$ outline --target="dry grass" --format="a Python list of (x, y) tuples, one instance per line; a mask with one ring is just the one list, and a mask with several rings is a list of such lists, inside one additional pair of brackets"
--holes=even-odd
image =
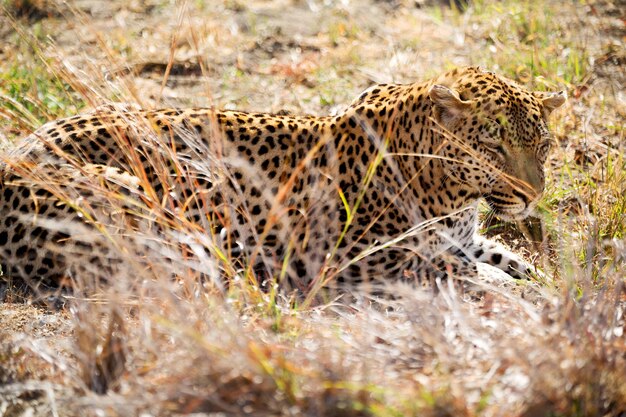
[[(626, 258), (626, 162), (624, 158), (624, 34), (618, 8), (609, 1), (567, 5), (548, 1), (477, 1), (463, 13), (436, 5), (417, 10), (411, 2), (325, 2), (288, 0), (170, 4), (162, 2), (79, 2), (54, 7), (59, 14), (36, 22), (0, 15), (0, 35), (7, 46), (0, 51), (1, 134), (10, 140), (24, 135), (42, 122), (112, 101), (134, 102), (143, 106), (212, 104), (254, 110), (326, 113), (347, 102), (372, 81), (410, 81), (427, 78), (453, 65), (482, 64), (539, 89), (567, 88), (571, 100), (553, 119), (558, 144), (548, 164), (548, 189), (538, 214), (545, 234), (534, 247), (513, 224), (504, 229), (507, 243), (536, 257), (553, 280), (521, 287), (492, 280), (481, 299), (470, 299), (445, 282), (437, 296), (426, 290), (396, 286), (399, 300), (373, 306), (364, 294), (348, 304), (327, 302), (304, 308), (280, 292), (264, 292), (249, 283), (250, 277), (214, 253), (208, 259), (188, 250), (190, 241), (212, 248), (212, 241), (198, 228), (159, 209), (159, 202), (140, 196), (128, 178), (85, 169), (72, 189), (63, 180), (77, 172), (64, 170), (51, 185), (48, 173), (32, 172), (29, 180), (51, 186), (69, 201), (90, 194), (84, 215), (93, 217), (111, 249), (125, 261), (108, 286), (75, 294), (64, 310), (55, 312), (19, 304), (0, 304), (0, 415), (101, 415), (410, 416), (626, 416), (625, 262)], [(168, 233), (139, 227), (125, 217), (106, 218), (110, 210), (132, 211)], [(151, 243), (150, 269), (132, 256), (136, 247), (144, 248)], [(227, 291), (219, 286), (219, 267), (235, 279)], [(162, 262), (164, 253), (176, 263)]]

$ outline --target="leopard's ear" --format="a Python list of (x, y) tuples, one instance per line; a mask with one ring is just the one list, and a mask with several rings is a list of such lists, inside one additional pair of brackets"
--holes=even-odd
[(436, 120), (445, 124), (460, 116), (470, 109), (470, 102), (461, 100), (458, 92), (443, 85), (436, 84), (431, 87), (429, 91), (429, 96), (433, 103), (435, 112), (434, 112)]
[(554, 110), (564, 104), (567, 99), (566, 91), (561, 91), (559, 92), (533, 92), (533, 95), (543, 103), (543, 107), (547, 117), (550, 113)]

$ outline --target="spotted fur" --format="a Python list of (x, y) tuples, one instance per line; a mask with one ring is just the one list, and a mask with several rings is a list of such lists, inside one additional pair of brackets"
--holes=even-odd
[[(0, 254), (3, 270), (8, 276), (50, 283), (80, 271), (74, 264), (98, 262), (98, 268), (109, 267), (106, 256), (69, 261), (64, 252), (49, 248), (83, 244), (71, 228), (51, 231), (41, 219), (78, 218), (75, 207), (57, 203), (57, 196), (44, 185), (34, 186), (26, 181), (28, 170), (46, 168), (51, 176), (69, 164), (79, 175), (81, 166), (100, 166), (151, 184), (138, 190), (205, 228), (223, 252), (244, 259), (254, 258), (257, 274), (267, 279), (286, 267), (285, 284), (305, 290), (316, 278), (349, 285), (395, 279), (416, 280), (451, 274), (457, 276), (476, 274), (476, 262), (487, 262), (518, 278), (526, 278), (531, 267), (510, 251), (477, 235), (477, 203), (482, 196), (501, 217), (520, 218), (530, 214), (544, 188), (543, 166), (552, 140), (547, 128), (547, 115), (565, 101), (564, 93), (533, 93), (507, 79), (474, 67), (455, 69), (427, 82), (404, 85), (382, 84), (369, 88), (337, 116), (316, 117), (222, 111), (206, 108), (147, 111), (112, 107), (45, 124), (5, 156), (0, 185)], [(75, 181), (75, 173), (67, 181)]]

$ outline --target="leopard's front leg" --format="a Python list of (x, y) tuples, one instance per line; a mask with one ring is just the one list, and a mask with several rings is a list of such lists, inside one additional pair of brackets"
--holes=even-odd
[(503, 271), (515, 279), (528, 279), (537, 275), (543, 275), (520, 257), (500, 244), (484, 238), (477, 233), (476, 206), (469, 210), (466, 210), (455, 215), (454, 220), (455, 227), (448, 226), (437, 232), (439, 243), (439, 248), (443, 249), (437, 256), (444, 264), (435, 266), (435, 270), (440, 270), (443, 265), (447, 264), (448, 270), (453, 265), (453, 273), (459, 276), (477, 276), (477, 270), (476, 263), (480, 262), (489, 264)]
[(491, 241), (480, 236), (474, 236), (470, 245), (462, 249), (464, 254), (475, 262), (480, 262), (489, 264), (496, 267), (516, 279), (530, 279), (533, 275), (540, 274), (533, 266), (525, 261), (519, 256), (509, 250), (499, 243)]

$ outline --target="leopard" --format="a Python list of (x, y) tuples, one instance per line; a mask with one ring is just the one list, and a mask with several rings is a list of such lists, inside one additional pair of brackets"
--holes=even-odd
[(205, 108), (168, 108), (157, 110), (108, 105), (71, 117), (48, 122), (4, 153), (0, 167), (0, 261), (5, 277), (48, 286), (88, 273), (85, 265), (97, 263), (96, 270), (109, 272), (117, 262), (111, 253), (71, 227), (57, 224), (90, 223), (80, 206), (97, 197), (94, 192), (83, 192), (69, 204), (44, 180), (33, 182), (33, 178), (62, 178), (52, 183), (70, 187), (86, 176), (116, 183), (131, 195), (157, 202), (147, 211), (158, 210), (184, 218), (201, 229), (224, 257), (237, 260), (263, 282), (274, 280), (286, 288), (306, 291), (319, 285), (351, 288), (399, 281), (417, 283), (447, 277), (476, 277), (478, 263), (490, 264), (516, 279), (528, 279), (538, 269), (502, 244), (480, 235), (479, 206), (483, 200), (490, 211), (504, 220), (522, 219), (533, 212), (545, 188), (544, 166), (554, 139), (548, 127), (548, 116), (566, 101), (566, 92), (531, 91), (512, 80), (477, 66), (454, 68), (427, 81), (405, 84), (386, 83), (370, 86), (340, 112), (325, 116), (261, 113)]

